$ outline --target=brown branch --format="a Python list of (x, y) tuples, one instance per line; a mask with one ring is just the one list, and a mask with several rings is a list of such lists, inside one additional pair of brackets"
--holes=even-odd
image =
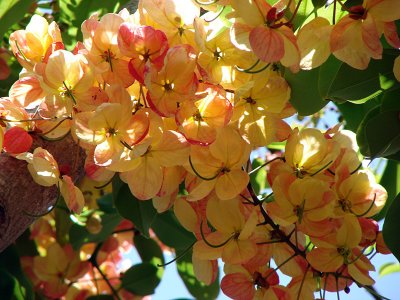
[[(56, 186), (50, 187), (44, 187), (39, 185), (34, 182), (27, 168), (27, 162), (18, 160), (5, 153), (0, 153), (0, 253), (15, 240), (37, 219), (31, 215), (40, 215), (47, 211), (51, 206), (55, 204), (58, 194)], [(84, 167), (85, 153), (74, 141), (70, 135), (59, 141), (47, 141), (37, 136), (33, 136), (34, 142), (32, 148), (41, 147), (49, 151), (57, 161), (59, 166), (68, 164), (71, 168), (71, 175), (75, 182), (82, 177), (84, 173)]]
[(274, 222), (265, 210), (263, 206), (261, 201), (258, 198), (253, 189), (250, 180), (247, 187), (247, 189), (255, 206), (259, 206), (260, 210), (261, 213), (264, 219), (264, 224), (266, 224), (270, 225), (276, 234), (278, 234), (279, 238), (284, 242), (294, 251), (295, 255), (299, 255), (303, 257), (304, 258), (306, 258), (306, 252), (301, 250), (290, 240), (290, 236), (286, 235), (280, 228), (279, 225)]
[(110, 289), (115, 298), (116, 299), (120, 300), (121, 299), (116, 289), (114, 288), (109, 279), (106, 275), (101, 269), (97, 261), (97, 256), (100, 250), (103, 245), (103, 242), (97, 244), (95, 249), (88, 261), (92, 264), (92, 265), (100, 274), (102, 278), (106, 283)]

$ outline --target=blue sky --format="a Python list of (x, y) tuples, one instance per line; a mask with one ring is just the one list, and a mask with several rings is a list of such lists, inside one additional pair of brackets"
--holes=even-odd
[[(157, 287), (156, 292), (152, 297), (153, 300), (163, 300), (186, 299), (194, 299), (187, 290), (177, 272), (175, 263), (166, 266), (162, 280), (159, 286)], [(371, 274), (376, 281), (375, 287), (380, 294), (392, 300), (396, 300), (400, 299), (400, 273), (395, 273), (379, 278), (378, 272), (372, 273)], [(340, 300), (374, 300), (365, 290), (354, 285), (352, 285), (350, 294), (340, 293)], [(383, 264), (390, 262), (397, 262), (396, 258), (392, 255), (378, 255), (373, 258), (372, 262), (378, 271)], [(134, 249), (131, 258), (135, 263), (140, 262), (140, 259)], [(329, 300), (336, 300), (338, 295), (327, 292), (326, 299)], [(220, 293), (217, 299), (222, 300), (231, 299)], [(173, 256), (166, 255), (166, 261), (173, 259)]]

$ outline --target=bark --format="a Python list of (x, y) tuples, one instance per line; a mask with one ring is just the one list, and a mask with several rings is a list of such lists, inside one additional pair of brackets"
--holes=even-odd
[[(39, 185), (34, 182), (27, 168), (27, 162), (18, 160), (4, 153), (0, 154), (0, 253), (12, 243), (34, 222), (36, 218), (28, 215), (39, 215), (48, 211), (48, 209), (54, 205), (58, 195), (57, 187), (44, 187)], [(37, 147), (41, 147), (49, 151), (55, 158), (59, 166), (65, 165), (69, 165), (71, 171), (69, 175), (76, 181), (80, 179), (84, 174), (84, 167), (85, 153), (73, 140), (70, 135), (59, 141), (47, 141), (35, 136), (32, 150)]]
[[(50, 187), (43, 187), (35, 183), (32, 179), (27, 167), (27, 163), (16, 159), (4, 153), (0, 153), (0, 253), (12, 243), (34, 222), (36, 218), (28, 215), (40, 215), (44, 213), (55, 204), (58, 194), (56, 186)], [(84, 175), (84, 167), (85, 153), (73, 140), (70, 135), (62, 140), (53, 142), (44, 140), (38, 137), (33, 138), (35, 139), (33, 149), (39, 146), (48, 150), (54, 156), (57, 161), (59, 166), (68, 164), (71, 168), (71, 175), (75, 182)], [(138, 4), (138, 0), (130, 0), (126, 6), (131, 13), (136, 11)]]

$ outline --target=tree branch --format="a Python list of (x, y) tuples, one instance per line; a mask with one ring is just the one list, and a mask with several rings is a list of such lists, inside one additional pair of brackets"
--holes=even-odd
[[(55, 204), (58, 194), (57, 186), (45, 187), (39, 185), (34, 182), (27, 168), (27, 162), (16, 159), (5, 153), (0, 153), (0, 252), (16, 240), (35, 220), (33, 216), (42, 214)], [(34, 142), (31, 150), (41, 147), (49, 151), (57, 161), (59, 166), (64, 165), (70, 165), (71, 176), (75, 182), (81, 178), (84, 174), (84, 167), (85, 153), (74, 141), (70, 135), (60, 141), (47, 141), (37, 136), (33, 136)]]

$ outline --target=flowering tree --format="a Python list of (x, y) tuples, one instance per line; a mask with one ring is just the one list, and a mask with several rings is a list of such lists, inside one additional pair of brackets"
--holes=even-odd
[[(140, 0), (137, 4), (126, 1), (41, 1), (13, 0), (0, 2), (0, 32), (4, 36), (0, 50), (0, 191), (0, 294), (7, 299), (140, 299), (153, 294), (162, 278), (165, 266), (174, 263), (189, 292), (197, 299), (215, 299), (220, 290), (231, 299), (324, 299), (328, 293), (351, 292), (352, 285), (363, 287), (377, 299), (381, 299), (374, 288), (372, 256), (392, 253), (400, 259), (399, 213), (400, 107), (400, 41), (398, 34), (400, 3), (396, 0), (150, 0)], [(386, 166), (374, 174), (363, 161), (387, 158)], [(342, 123), (322, 128), (330, 109), (336, 109)], [(143, 262), (127, 265), (124, 261), (133, 247)], [(166, 250), (177, 257), (168, 263), (164, 258)], [(383, 233), (376, 222), (385, 218)], [(219, 274), (218, 261), (223, 264), (224, 272)], [(282, 284), (282, 272), (288, 279), (288, 284)], [(295, 118), (306, 120), (293, 126)]]

